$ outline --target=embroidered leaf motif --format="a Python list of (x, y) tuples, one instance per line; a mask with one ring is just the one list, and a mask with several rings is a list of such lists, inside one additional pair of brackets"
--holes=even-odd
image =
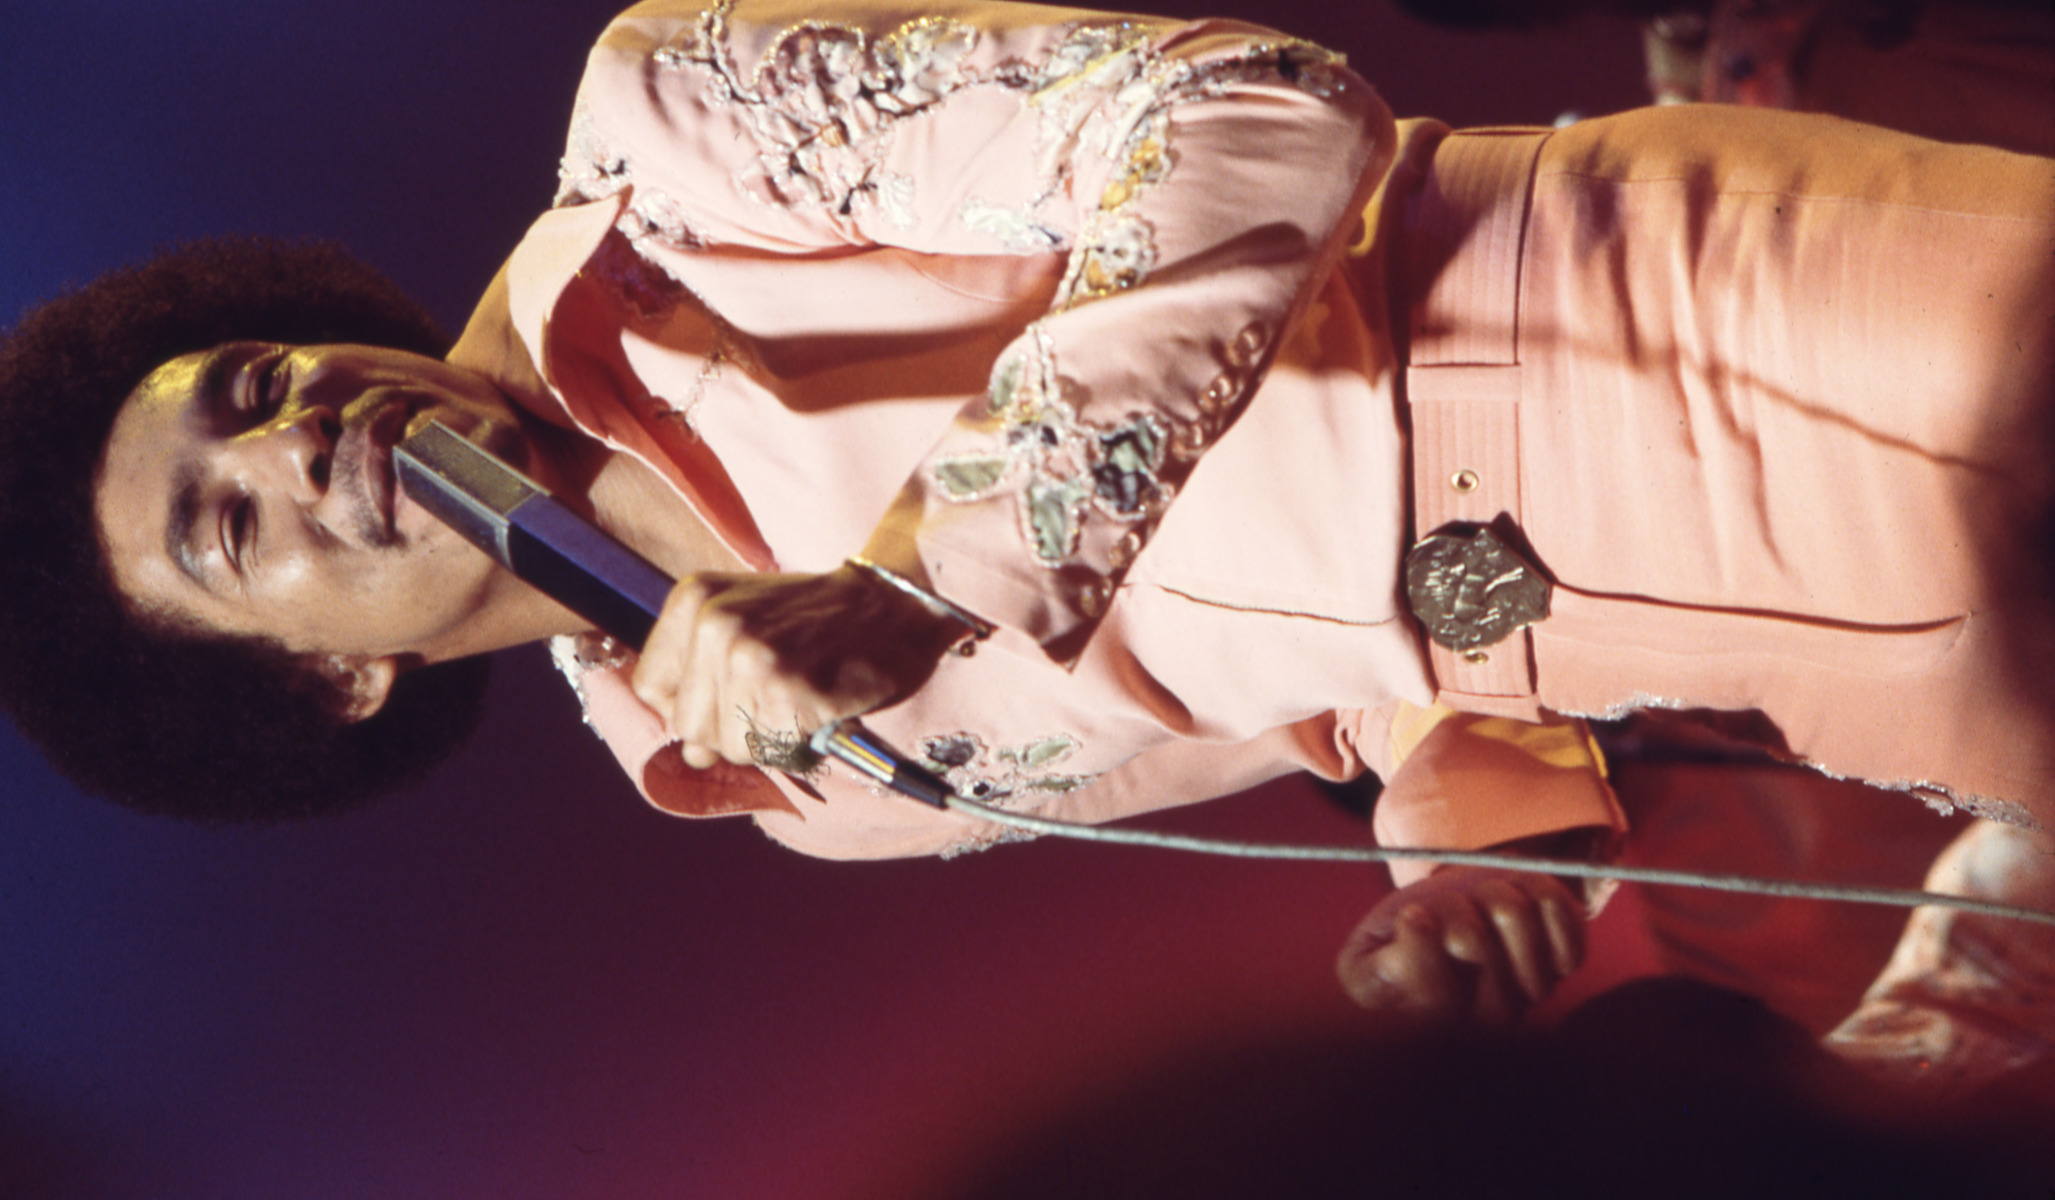
[(1098, 434), (1098, 462), (1091, 468), (1097, 497), (1117, 513), (1126, 516), (1139, 514), (1151, 496), (1158, 491), (1157, 472), (1162, 463), (1165, 438), (1159, 422), (1142, 416), (1124, 426)]
[(1066, 793), (1084, 787), (1092, 781), (1090, 776), (1049, 776), (1029, 781), (1026, 786), (1028, 790), (1061, 793)]
[(961, 795), (1002, 806), (1008, 798), (1024, 792), (1069, 793), (1092, 783), (1091, 775), (1061, 775), (1040, 773), (1079, 750), (1081, 743), (1071, 735), (1059, 733), (1034, 739), (1019, 746), (990, 749), (976, 734), (963, 731), (921, 739), (919, 743), (923, 764), (943, 775)]
[(1036, 253), (1058, 248), (1063, 243), (1060, 233), (1034, 220), (1026, 211), (1001, 207), (977, 197), (970, 197), (958, 207), (958, 219), (968, 228), (994, 237), (1008, 250), (1018, 253)]
[(968, 732), (925, 738), (921, 744), (922, 757), (930, 768), (940, 770), (969, 766), (984, 754), (984, 746), (980, 739)]
[(1078, 747), (1077, 740), (1065, 734), (1057, 734), (1027, 744), (1017, 748), (1002, 748), (999, 752), (1000, 758), (1016, 762), (1026, 768), (1037, 768), (1059, 760)]
[(1011, 460), (1002, 456), (980, 456), (947, 459), (937, 463), (934, 469), (937, 480), (955, 498), (973, 497), (994, 487), (1005, 475)]
[(1029, 483), (1024, 498), (1033, 544), (1038, 557), (1046, 563), (1058, 563), (1075, 551), (1078, 540), (1082, 503), (1085, 498), (1085, 489), (1074, 482), (1037, 479)]

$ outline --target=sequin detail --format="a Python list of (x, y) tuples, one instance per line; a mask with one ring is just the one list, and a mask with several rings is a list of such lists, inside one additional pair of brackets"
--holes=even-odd
[(591, 671), (619, 669), (634, 661), (635, 653), (608, 636), (594, 633), (560, 635), (549, 639), (548, 646), (552, 662), (568, 682), (578, 702), (582, 720), (597, 734), (603, 735), (589, 715), (589, 699), (585, 685), (585, 676)]
[[(979, 63), (980, 29), (943, 16), (918, 17), (882, 34), (827, 20), (804, 21), (774, 34), (751, 63), (737, 57), (728, 24), (737, 0), (718, 0), (678, 40), (651, 53), (656, 72), (689, 72), (707, 104), (732, 116), (752, 153), (734, 173), (731, 185), (759, 203), (852, 221), (872, 214), (902, 229), (917, 225), (921, 212), (915, 179), (884, 169), (903, 123), (968, 87), (996, 89), (1019, 96), (1034, 124), (1034, 171), (1021, 191), (998, 198), (973, 194), (955, 202), (952, 219), (1008, 253), (1067, 253), (1051, 308), (1056, 314), (1144, 285), (1159, 267), (1162, 253), (1144, 201), (1178, 171), (1174, 111), (1242, 86), (1291, 87), (1324, 97), (1348, 86), (1340, 55), (1291, 38), (1253, 44), (1197, 62), (1156, 48), (1160, 27), (1121, 19), (1079, 21), (1035, 58)], [(985, 450), (955, 451), (928, 464), (943, 496), (962, 503), (1014, 496), (1023, 538), (1044, 566), (1096, 565), (1066, 585), (1086, 607), (1103, 612), (1115, 584), (1101, 573), (1131, 564), (1186, 471), (1229, 425), (1262, 371), (1246, 344), (1256, 325), (1221, 343), (1226, 367), (1179, 413), (1136, 411), (1112, 420), (1080, 418), (1089, 398), (1060, 376), (1046, 332), (1039, 323), (993, 374)], [(672, 260), (655, 248), (690, 254), (710, 242), (685, 205), (644, 179), (580, 108), (560, 173), (560, 205), (627, 194), (618, 229), (632, 249), (668, 271)], [(755, 372), (749, 342), (707, 308), (720, 337), (687, 395), (664, 400), (690, 430), (698, 401), (730, 363)]]

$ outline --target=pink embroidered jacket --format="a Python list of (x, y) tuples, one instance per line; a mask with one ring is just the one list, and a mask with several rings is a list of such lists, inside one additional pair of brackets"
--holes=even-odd
[[(941, 593), (1002, 626), (977, 656), (948, 659), (920, 694), (866, 720), (967, 791), (1004, 806), (1093, 822), (1226, 794), (1300, 768), (1338, 779), (1376, 768), (1392, 785), (1379, 810), (1380, 836), (1394, 842), (1479, 846), (1570, 826), (1621, 824), (1576, 735), (1486, 718), (1423, 718), (1433, 692), (1396, 579), (1407, 536), (1403, 432), (1395, 407), (1375, 194), (1405, 137), (1370, 87), (1323, 49), (1236, 21), (1185, 22), (983, 2), (728, 0), (709, 5), (656, 0), (618, 18), (595, 49), (577, 102), (557, 208), (535, 224), (452, 358), (487, 375), (535, 368), (580, 427), (663, 474), (740, 557), (759, 569), (826, 571), (869, 545), (915, 549)], [(809, 854), (859, 858), (958, 851), (994, 840), (994, 828), (921, 808), (833, 770), (799, 784), (741, 768), (690, 771), (616, 663), (587, 663), (558, 646), (590, 719), (654, 805), (692, 817), (749, 811), (771, 836)], [(1518, 777), (1518, 797), (1481, 805), (1456, 798)]]

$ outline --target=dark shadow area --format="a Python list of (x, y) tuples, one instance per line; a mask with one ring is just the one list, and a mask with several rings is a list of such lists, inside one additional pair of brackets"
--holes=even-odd
[(1617, 988), (1593, 1001), (1551, 1035), (1483, 1036), (1472, 1033), (1242, 1045), (1109, 1083), (1097, 1098), (1020, 1133), (962, 1182), (927, 1193), (934, 1200), (1125, 1197), (1577, 1196), (1600, 1197), (2042, 1196), (2050, 1182), (2048, 1165), (2029, 1161), (2042, 1150), (2050, 1099), (2011, 1093), (1942, 1113), (1879, 1089), (1818, 1049), (1802, 1030), (1747, 998), (1688, 980), (1650, 980)]

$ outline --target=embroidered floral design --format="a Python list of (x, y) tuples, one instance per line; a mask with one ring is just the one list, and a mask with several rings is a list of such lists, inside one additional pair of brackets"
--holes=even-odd
[(1151, 55), (1145, 39), (1084, 39), (1070, 55), (1060, 51), (1051, 61), (1077, 61), (1070, 76), (1047, 81), (1036, 99), (1046, 103), (1043, 93), (1053, 93), (1076, 105), (1085, 81), (1115, 91), (1103, 112), (1085, 115), (1072, 134), (1082, 138), (1094, 115), (1105, 124), (1096, 137), (1106, 156), (1116, 164), (1076, 244), (1054, 301), (1058, 312), (1142, 284), (1157, 262), (1153, 227), (1130, 209), (1151, 188), (1168, 178), (1175, 163), (1170, 134), (1170, 113), (1177, 105), (1218, 95), (1233, 83), (1279, 79), (1317, 95), (1327, 96), (1338, 87), (1339, 56), (1306, 42), (1263, 45), (1233, 59), (1197, 65)]
[(1163, 420), (1151, 414), (1138, 415), (1122, 426), (1095, 433), (1097, 444), (1091, 469), (1095, 498), (1114, 513), (1126, 517), (1140, 517), (1149, 505), (1160, 501), (1162, 487), (1157, 478), (1163, 462), (1167, 431)]
[(1020, 807), (1026, 793), (1067, 793), (1091, 783), (1093, 776), (1056, 773), (1051, 769), (1071, 757), (1082, 745), (1071, 735), (1060, 733), (1043, 736), (1018, 746), (991, 749), (975, 733), (959, 732), (924, 738), (919, 744), (922, 765), (944, 777), (961, 795), (1003, 808)]
[(690, 220), (686, 207), (662, 190), (639, 185), (632, 163), (603, 139), (581, 99), (574, 110), (566, 152), (559, 164), (559, 186), (552, 205), (562, 207), (608, 199), (632, 188), (633, 192), (616, 226), (638, 250), (648, 237), (680, 250), (705, 245), (706, 239)]
[[(941, 16), (918, 17), (880, 35), (830, 21), (807, 21), (778, 32), (752, 64), (736, 59), (727, 24), (737, 0), (717, 0), (679, 41), (652, 53), (657, 70), (696, 72), (710, 104), (731, 109), (752, 140), (756, 155), (733, 179), (743, 194), (770, 205), (819, 208), (845, 218), (868, 208), (902, 229), (919, 221), (915, 180), (883, 169), (898, 124), (969, 86), (1004, 89), (1020, 95), (1037, 122), (1035, 175), (1025, 195), (963, 198), (953, 215), (959, 223), (1014, 253), (1069, 252), (1052, 304), (1056, 313), (1143, 285), (1160, 265), (1157, 232), (1141, 205), (1177, 168), (1172, 115), (1179, 106), (1220, 96), (1239, 85), (1291, 86), (1322, 97), (1344, 87), (1340, 56), (1308, 43), (1286, 40), (1253, 45), (1231, 55), (1195, 62), (1156, 50), (1153, 27), (1119, 20), (1079, 22), (1035, 61), (1010, 59), (979, 68), (973, 61), (984, 35), (973, 26)], [(963, 503), (1014, 495), (1024, 539), (1044, 566), (1068, 565), (1088, 543), (1119, 570), (1129, 563), (1188, 467), (1224, 431), (1258, 376), (1258, 366), (1229, 353), (1227, 366), (1197, 398), (1197, 417), (1134, 413), (1112, 424), (1079, 417), (1087, 396), (1057, 372), (1050, 340), (1039, 325), (1031, 327), (1027, 350), (1000, 363), (989, 394), (990, 445), (934, 459), (929, 468), (944, 497)], [(638, 179), (634, 163), (612, 148), (581, 110), (561, 171), (560, 204), (594, 200), (632, 189), (618, 228), (636, 252), (664, 267), (650, 243), (688, 252), (708, 243), (685, 204)], [(689, 430), (698, 398), (732, 360), (750, 369), (746, 342), (708, 309), (720, 335), (688, 397), (665, 400)], [(1108, 164), (1105, 179), (1071, 237), (1069, 219), (1044, 214), (1044, 208), (1074, 194), (1076, 171), (1097, 160)], [(1095, 575), (1075, 585), (1080, 605), (1103, 612), (1113, 584)], [(1087, 539), (1095, 512), (1127, 527)], [(628, 296), (637, 305), (664, 299), (652, 293)]]
[(1028, 481), (1023, 496), (1023, 512), (1031, 545), (1039, 559), (1048, 565), (1060, 563), (1077, 551), (1086, 510), (1087, 489), (1076, 481), (1033, 478)]
[(1033, 102), (1046, 107), (1057, 108), (1069, 96), (1122, 81), (1134, 73), (1137, 56), (1148, 40), (1148, 32), (1130, 22), (1108, 22), (1083, 25), (1071, 31), (1047, 56), (1030, 81)]
[(1152, 519), (1171, 500), (1175, 489), (1160, 477), (1173, 433), (1167, 419), (1152, 413), (1135, 413), (1119, 424), (1101, 425), (1080, 419), (1075, 402), (1064, 394), (1077, 388), (1057, 373), (1049, 340), (1039, 327), (1031, 327), (1027, 351), (1009, 356), (997, 368), (986, 406), (1000, 445), (993, 451), (951, 455), (936, 459), (930, 468), (945, 497), (958, 502), (979, 502), (1009, 491), (1018, 495), (1024, 538), (1044, 565), (1058, 565), (1077, 553), (1089, 513), (1094, 509), (1125, 523)]
[(657, 51), (653, 59), (661, 69), (703, 69), (710, 103), (739, 108), (757, 140), (757, 166), (738, 179), (744, 193), (777, 204), (820, 206), (847, 217), (860, 205), (876, 205), (898, 226), (913, 224), (912, 179), (880, 172), (881, 144), (899, 118), (921, 111), (978, 78), (964, 66), (981, 38), (976, 27), (941, 17), (919, 17), (875, 38), (858, 29), (826, 22), (806, 22), (779, 33), (749, 71), (729, 51), (727, 21), (735, 0), (725, 0), (706, 11), (684, 43)]
[(1157, 255), (1152, 228), (1141, 216), (1124, 213), (1109, 217), (1096, 213), (1073, 253), (1057, 295), (1057, 305), (1066, 308), (1131, 288), (1143, 282), (1155, 265)]

